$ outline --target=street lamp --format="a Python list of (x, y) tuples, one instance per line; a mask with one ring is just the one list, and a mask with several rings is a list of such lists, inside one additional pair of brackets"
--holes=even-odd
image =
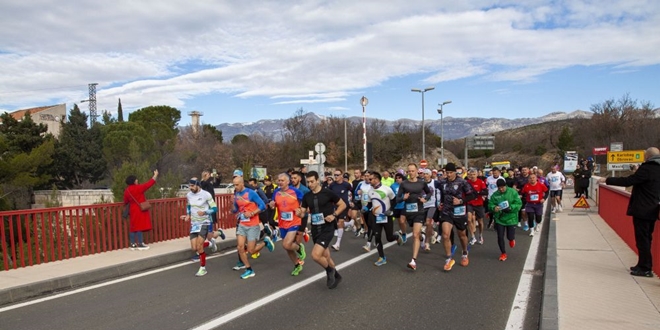
[(363, 144), (364, 170), (368, 169), (367, 168), (367, 146), (366, 125), (366, 107), (368, 104), (368, 100), (364, 95), (360, 100), (360, 104), (362, 105), (363, 115)]
[(443, 107), (444, 105), (452, 103), (452, 101), (451, 100), (447, 100), (440, 104), (439, 103), (440, 109), (437, 110), (441, 117), (441, 166), (445, 166), (444, 151), (444, 136), (443, 115)]
[(434, 90), (434, 87), (429, 87), (422, 90), (423, 89), (416, 89), (414, 88), (410, 90), (413, 92), (418, 92), (422, 94), (422, 159), (426, 159), (425, 154), (425, 134), (424, 113), (424, 93), (428, 91)]

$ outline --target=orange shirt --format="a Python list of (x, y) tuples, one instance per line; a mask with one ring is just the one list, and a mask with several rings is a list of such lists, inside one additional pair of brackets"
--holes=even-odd
[(265, 204), (256, 192), (248, 188), (244, 188), (241, 192), (234, 192), (234, 209), (239, 211), (237, 213), (255, 213), (255, 215), (248, 219), (239, 219), (240, 224), (249, 227), (254, 226), (258, 226), (260, 222), (257, 210), (264, 211), (266, 208)]
[(273, 199), (275, 202), (278, 213), (278, 226), (283, 229), (287, 229), (294, 226), (300, 226), (302, 223), (301, 218), (296, 215), (295, 210), (300, 207), (300, 202), (302, 199), (302, 192), (294, 187), (290, 186), (281, 190), (280, 186), (273, 192)]

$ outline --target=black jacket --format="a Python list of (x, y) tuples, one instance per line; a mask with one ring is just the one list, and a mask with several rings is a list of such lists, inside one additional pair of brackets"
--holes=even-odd
[(643, 163), (635, 173), (627, 177), (607, 178), (605, 182), (609, 185), (622, 186), (633, 186), (627, 211), (627, 215), (642, 219), (651, 220), (657, 220), (660, 207), (660, 156), (656, 156)]

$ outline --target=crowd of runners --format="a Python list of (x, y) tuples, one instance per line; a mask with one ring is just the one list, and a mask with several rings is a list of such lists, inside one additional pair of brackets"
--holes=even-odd
[[(485, 177), (480, 169), (464, 169), (449, 162), (441, 171), (422, 168), (411, 162), (405, 169), (384, 172), (355, 170), (350, 174), (337, 169), (321, 176), (315, 171), (289, 171), (272, 177), (266, 176), (262, 182), (252, 179), (246, 180), (241, 170), (234, 170), (233, 177), (232, 213), (236, 215), (237, 262), (233, 269), (241, 272), (240, 278), (247, 279), (257, 275), (249, 259), (258, 259), (263, 248), (273, 253), (278, 240), (292, 265), (291, 276), (300, 275), (307, 257), (306, 244), (312, 239), (311, 258), (327, 271), (327, 288), (335, 288), (342, 279), (331, 256), (331, 251), (340, 251), (344, 233), (366, 240), (362, 250), (369, 252), (374, 246), (379, 254), (374, 265), (381, 266), (389, 263), (383, 247), (384, 243), (396, 241), (400, 246), (407, 244), (411, 246), (411, 259), (406, 265), (412, 272), (418, 269), (417, 259), (420, 251), (430, 251), (433, 244), (440, 244), (440, 251), (445, 256), (444, 271), (450, 272), (457, 260), (462, 267), (468, 267), (470, 246), (484, 244), (483, 231), (489, 229), (496, 230), (501, 262), (507, 260), (506, 245), (514, 249), (516, 230), (522, 230), (532, 237), (541, 230), (544, 203), (549, 197), (553, 213), (562, 211), (562, 193), (566, 180), (556, 165), (545, 175), (542, 169), (525, 167), (501, 169), (494, 166)], [(182, 219), (190, 222), (191, 247), (200, 263), (197, 277), (207, 274), (205, 247), (217, 251), (215, 239), (225, 238), (223, 230), (213, 228), (217, 219), (217, 210), (209, 171), (204, 171), (201, 180), (193, 178), (189, 181), (188, 208)]]

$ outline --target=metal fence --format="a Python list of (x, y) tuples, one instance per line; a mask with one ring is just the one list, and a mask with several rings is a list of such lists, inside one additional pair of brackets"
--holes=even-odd
[[(123, 203), (112, 203), (81, 206), (37, 209), (1, 212), (0, 233), (0, 264), (5, 271), (12, 269), (126, 248), (128, 247), (129, 222), (121, 217)], [(180, 220), (180, 216), (186, 213), (186, 198), (172, 198), (168, 199), (149, 200), (152, 206), (150, 210), (153, 230), (145, 233), (145, 242), (153, 243), (189, 236), (189, 223)], [(231, 214), (231, 194), (216, 195), (219, 213), (217, 222), (220, 228), (233, 228), (237, 224)]]

